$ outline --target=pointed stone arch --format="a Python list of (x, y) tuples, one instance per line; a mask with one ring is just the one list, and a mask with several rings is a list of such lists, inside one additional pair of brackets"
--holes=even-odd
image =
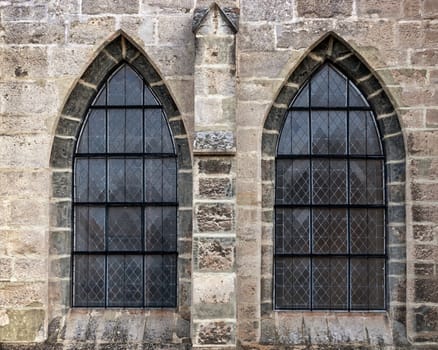
[[(374, 113), (385, 153), (385, 179), (387, 199), (386, 228), (388, 257), (387, 266), (388, 302), (387, 315), (393, 339), (384, 341), (393, 344), (406, 344), (406, 229), (405, 206), (405, 171), (406, 167), (404, 138), (396, 111), (389, 95), (378, 77), (360, 56), (342, 39), (333, 33), (328, 33), (312, 47), (290, 75), (282, 87), (269, 112), (264, 123), (262, 138), (262, 198), (263, 224), (271, 239), (262, 244), (263, 261), (273, 266), (274, 215), (275, 159), (278, 140), (289, 106), (301, 89), (321, 66), (328, 62), (348, 77), (366, 98)], [(274, 310), (272, 300), (273, 290), (272, 275), (261, 277), (261, 341), (272, 345), (282, 339), (281, 343), (291, 345), (300, 338), (307, 338), (305, 327), (292, 329), (284, 325), (288, 316), (285, 312), (279, 313)], [(311, 312), (300, 316), (302, 320), (290, 322), (305, 325), (307, 316), (311, 318)], [(370, 334), (371, 338), (379, 338), (385, 333), (383, 328), (379, 334)], [(269, 336), (269, 329), (277, 332), (276, 337)], [(331, 332), (329, 324), (322, 332)], [(281, 329), (274, 324), (284, 323)]]
[[(171, 332), (168, 342), (172, 344), (172, 337), (180, 342), (182, 338), (190, 340), (190, 291), (192, 211), (192, 163), (186, 130), (180, 113), (167, 87), (157, 71), (138, 47), (122, 33), (115, 38), (107, 42), (76, 83), (65, 103), (57, 124), (50, 159), (50, 167), (52, 174), (52, 189), (50, 213), (49, 258), (49, 342), (61, 342), (65, 340), (73, 340), (78, 341), (82, 339), (68, 339), (68, 335), (62, 334), (62, 328), (75, 327), (74, 322), (79, 322), (80, 318), (71, 317), (71, 261), (70, 257), (72, 242), (72, 180), (73, 158), (76, 142), (90, 105), (98, 92), (109, 76), (124, 62), (135, 68), (159, 100), (162, 106), (173, 136), (178, 166), (178, 200), (179, 204), (178, 215), (178, 285), (177, 308), (165, 311), (166, 332)], [(143, 315), (153, 322), (154, 310), (145, 310)], [(158, 343), (162, 334), (155, 333)], [(82, 319), (82, 324), (88, 318), (93, 318), (89, 315)], [(145, 318), (139, 323), (145, 327)], [(124, 317), (123, 311), (120, 317)], [(177, 335), (177, 323), (179, 331)]]

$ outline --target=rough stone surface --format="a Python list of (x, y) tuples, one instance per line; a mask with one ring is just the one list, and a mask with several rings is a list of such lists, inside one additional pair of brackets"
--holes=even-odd
[[(436, 0), (113, 0), (0, 0), (0, 348), (15, 350), (129, 349), (142, 350), (188, 350), (194, 346), (200, 350), (384, 349), (388, 350), (433, 349), (438, 346), (438, 297), (436, 291), (438, 268), (438, 132), (437, 92), (438, 76), (438, 4)], [(288, 103), (324, 60), (329, 60), (352, 80), (367, 97), (378, 118), (377, 123), (384, 143), (387, 203), (388, 285), (388, 307), (387, 314), (274, 311), (273, 306), (273, 239), (275, 232), (275, 151)], [(73, 154), (76, 140), (89, 104), (101, 83), (122, 60), (128, 61), (144, 77), (163, 104), (178, 155), (178, 307), (173, 309), (71, 309), (71, 281)]]

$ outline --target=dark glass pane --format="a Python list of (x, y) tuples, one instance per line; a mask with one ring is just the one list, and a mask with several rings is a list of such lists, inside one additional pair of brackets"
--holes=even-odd
[(307, 154), (309, 151), (309, 116), (308, 112), (292, 112), (292, 118), (291, 125), (292, 129), (291, 133), (292, 137), (292, 154)]
[(77, 206), (75, 209), (75, 251), (105, 251), (105, 238), (104, 234), (105, 230), (105, 207), (99, 207)]
[(145, 84), (144, 93), (144, 104), (147, 105), (158, 106), (159, 104), (157, 100), (154, 95), (150, 89), (151, 88), (146, 85)]
[(126, 196), (125, 165), (125, 159), (115, 158), (117, 159), (108, 159), (108, 200), (111, 202), (123, 202)]
[(309, 105), (309, 86), (307, 83), (304, 88), (299, 92), (299, 94), (294, 101), (292, 105), (292, 107), (308, 107)]
[(75, 176), (75, 196), (77, 202), (105, 202), (105, 197), (106, 178), (105, 169), (105, 160), (97, 158), (76, 159)]
[(176, 160), (172, 158), (166, 159), (145, 159), (145, 196), (147, 202), (172, 202), (176, 201)]
[(283, 155), (284, 154), (291, 154), (292, 152), (292, 113), (289, 113), (284, 123), (281, 133), (278, 145), (277, 154)]
[(107, 257), (108, 265), (108, 306), (125, 306), (129, 307), (142, 306), (143, 302), (143, 256), (115, 255)]
[(385, 249), (384, 244), (384, 209), (370, 209), (351, 209), (350, 213), (351, 231), (351, 252), (358, 254), (384, 254)]
[(107, 90), (105, 85), (100, 91), (98, 95), (96, 97), (93, 103), (91, 104), (94, 106), (102, 106), (106, 105), (106, 92)]
[(380, 310), (385, 308), (385, 285), (384, 287), (385, 279), (385, 260), (382, 258), (368, 258), (368, 281), (370, 294), (369, 295), (369, 308), (372, 310)]
[(378, 160), (350, 160), (350, 174), (351, 204), (383, 204), (383, 184), (382, 161)]
[(310, 167), (310, 160), (297, 160), (277, 159), (276, 184), (276, 204), (308, 204), (309, 202)]
[(367, 112), (361, 111), (350, 111), (349, 118), (350, 139), (349, 141), (350, 153), (353, 155), (366, 155), (367, 135)]
[(143, 101), (143, 88), (144, 84), (142, 78), (128, 66), (125, 66), (126, 72), (125, 71), (126, 77), (126, 105), (142, 105)]
[(367, 122), (366, 120), (367, 126), (366, 130), (367, 144), (367, 154), (372, 155), (382, 155), (381, 144), (378, 134), (377, 129), (373, 115), (371, 112), (367, 112), (366, 114)]
[(145, 305), (151, 307), (155, 307), (159, 306), (164, 307), (171, 307), (175, 306), (176, 300), (176, 271), (177, 273), (176, 255), (153, 255), (145, 257)]
[(105, 110), (98, 109), (90, 111), (83, 131), (80, 138), (78, 149), (78, 153), (104, 153), (106, 149), (106, 123)]
[(348, 242), (347, 209), (326, 209), (314, 208), (312, 217), (313, 233), (313, 252), (321, 254), (336, 253), (348, 253)]
[(107, 236), (108, 250), (117, 251), (138, 251), (142, 250), (141, 208), (137, 207), (110, 207), (108, 210), (108, 229)]
[(349, 103), (350, 107), (369, 107), (368, 103), (367, 102), (361, 93), (354, 84), (350, 81), (349, 84)]
[(367, 160), (367, 204), (383, 204), (383, 161), (377, 160)]
[(277, 208), (276, 213), (275, 249), (277, 253), (309, 253), (310, 249), (309, 239), (310, 227), (310, 209), (307, 208), (303, 209), (283, 209)]
[(328, 154), (329, 138), (329, 120), (328, 115), (329, 115), (328, 111), (312, 111), (311, 114), (312, 141), (312, 154)]
[(310, 307), (310, 258), (277, 258), (275, 261), (275, 303), (278, 308), (284, 308), (307, 309)]
[(125, 118), (126, 110), (122, 109), (115, 110), (108, 110), (108, 153), (123, 153), (125, 150), (125, 144), (126, 122)]
[(176, 207), (147, 207), (145, 210), (145, 233), (146, 251), (176, 251), (176, 233), (177, 231), (175, 218), (176, 218)]
[(313, 107), (329, 107), (329, 99), (328, 101), (329, 93), (328, 76), (329, 66), (325, 65), (322, 69), (313, 76), (310, 83), (311, 89), (311, 98), (310, 102)]
[(74, 302), (76, 306), (91, 307), (100, 307), (105, 306), (105, 256), (97, 255), (99, 256), (75, 255), (74, 260)]
[(350, 160), (350, 204), (366, 204), (367, 200), (367, 182), (366, 175), (367, 173), (366, 168), (367, 160)]
[(144, 111), (145, 117), (145, 153), (162, 153), (162, 113), (161, 109), (147, 109)]
[(130, 158), (125, 160), (126, 187), (126, 196), (124, 201), (129, 202), (139, 202), (143, 200), (143, 160), (138, 158)]
[(329, 107), (345, 107), (347, 104), (347, 81), (346, 77), (342, 75), (337, 71), (329, 66), (329, 72), (328, 76), (329, 84)]
[(312, 175), (313, 197), (313, 204), (345, 204), (347, 201), (347, 162), (344, 160), (338, 160), (320, 159), (318, 160), (313, 160), (312, 165)]
[(129, 153), (139, 153), (143, 152), (143, 111), (139, 109), (130, 109), (126, 111), (126, 131), (125, 148), (124, 152)]
[(363, 309), (368, 310), (381, 310), (385, 308), (384, 293), (385, 288), (384, 284), (385, 268), (385, 262), (383, 258), (351, 258), (351, 300), (352, 308), (358, 310)]
[(316, 309), (348, 309), (348, 290), (347, 286), (348, 282), (348, 259), (344, 258), (313, 258), (313, 307)]
[(162, 152), (165, 153), (174, 153), (173, 138), (166, 120), (164, 113), (162, 113), (161, 116), (161, 121), (162, 125), (161, 129), (162, 133), (161, 136), (162, 148)]
[(110, 79), (108, 83), (108, 99), (107, 101), (108, 105), (125, 105), (125, 98), (126, 94), (125, 83), (125, 74), (126, 66), (122, 66)]
[(333, 154), (346, 154), (347, 146), (347, 113), (343, 111), (329, 111), (329, 149), (328, 153)]

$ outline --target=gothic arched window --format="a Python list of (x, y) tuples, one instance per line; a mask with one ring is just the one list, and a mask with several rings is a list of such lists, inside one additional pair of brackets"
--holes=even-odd
[(73, 253), (73, 305), (79, 307), (176, 307), (177, 250), (177, 159), (172, 135), (161, 104), (145, 81), (130, 65), (123, 63), (110, 76), (103, 85), (89, 108), (76, 145), (74, 160), (73, 222), (74, 226)]
[(275, 223), (275, 281), (274, 285), (275, 303), (276, 309), (327, 310), (382, 310), (386, 308), (385, 291), (386, 250), (385, 241), (385, 215), (384, 156), (374, 114), (366, 100), (350, 80), (327, 62), (313, 75), (291, 103), (281, 131), (276, 154)]

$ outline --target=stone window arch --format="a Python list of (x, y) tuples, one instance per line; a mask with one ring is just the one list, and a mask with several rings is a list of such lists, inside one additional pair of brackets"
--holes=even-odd
[(50, 243), (49, 297), (51, 301), (51, 308), (49, 318), (49, 337), (52, 330), (59, 329), (59, 324), (67, 323), (72, 303), (72, 274), (71, 267), (73, 215), (72, 204), (74, 200), (73, 196), (72, 177), (73, 163), (76, 144), (88, 110), (99, 92), (111, 74), (118, 69), (129, 69), (129, 74), (133, 72), (146, 83), (148, 93), (158, 101), (163, 112), (164, 125), (168, 125), (172, 136), (177, 165), (176, 169), (178, 194), (174, 201), (178, 203), (177, 239), (175, 253), (178, 252), (176, 278), (176, 298), (168, 305), (140, 305), (145, 306), (171, 307), (178, 315), (174, 320), (174, 328), (179, 320), (189, 322), (190, 316), (190, 269), (192, 205), (192, 183), (191, 160), (187, 136), (181, 115), (164, 82), (146, 57), (125, 35), (121, 34), (106, 44), (80, 78), (70, 94), (62, 110), (56, 129), (52, 149), (50, 163), (52, 174), (51, 227), (49, 235)]
[[(367, 103), (372, 109), (385, 156), (384, 166), (385, 180), (385, 188), (387, 199), (386, 219), (387, 269), (386, 273), (387, 287), (387, 306), (383, 318), (388, 317), (394, 339), (386, 342), (404, 342), (406, 338), (405, 315), (406, 248), (405, 205), (405, 152), (403, 136), (396, 112), (390, 99), (376, 76), (363, 60), (342, 39), (331, 33), (320, 40), (303, 59), (289, 77), (279, 93), (265, 121), (262, 137), (263, 225), (271, 239), (262, 246), (264, 264), (274, 265), (275, 210), (276, 152), (280, 134), (291, 103), (309, 80), (322, 67), (328, 64), (345, 74), (365, 98)], [(262, 321), (262, 342), (275, 343), (282, 339), (281, 343), (292, 343), (301, 337), (306, 337), (305, 323), (312, 314), (287, 314), (275, 311), (273, 282), (274, 270), (269, 274), (262, 275), (262, 295), (261, 299)], [(280, 329), (276, 325), (279, 319), (287, 318), (302, 317), (297, 323), (305, 325), (300, 330), (288, 328), (286, 321)], [(277, 332), (274, 337), (268, 330)], [(378, 338), (382, 335), (370, 335)], [(330, 325), (324, 331), (330, 330)]]

